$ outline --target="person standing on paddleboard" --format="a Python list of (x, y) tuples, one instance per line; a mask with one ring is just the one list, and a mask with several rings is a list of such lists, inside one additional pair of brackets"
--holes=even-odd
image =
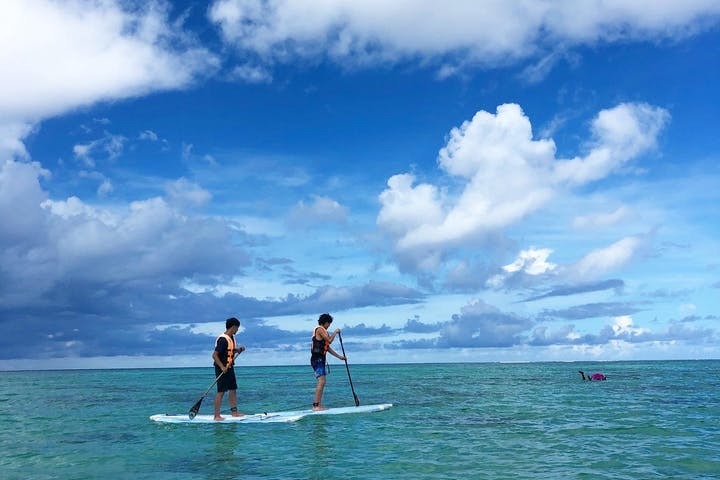
[(239, 320), (234, 317), (226, 319), (226, 328), (225, 332), (217, 337), (212, 357), (214, 361), (215, 375), (217, 379), (217, 393), (214, 400), (214, 420), (219, 421), (225, 420), (220, 414), (221, 403), (225, 392), (229, 392), (228, 398), (232, 417), (238, 417), (244, 415), (238, 412), (237, 405), (237, 384), (234, 369), (234, 361), (235, 355), (244, 351), (245, 347), (241, 345), (237, 345), (235, 341), (235, 334), (239, 331), (240, 324)]
[(344, 356), (337, 353), (330, 346), (338, 333), (342, 330), (336, 328), (332, 335), (328, 334), (328, 329), (334, 319), (329, 313), (322, 313), (318, 320), (318, 326), (314, 329), (311, 346), (311, 357), (310, 362), (317, 380), (314, 397), (313, 406), (313, 410), (322, 410), (327, 409), (321, 403), (326, 380), (327, 369), (326, 364), (326, 355), (328, 352), (340, 360), (345, 360)]

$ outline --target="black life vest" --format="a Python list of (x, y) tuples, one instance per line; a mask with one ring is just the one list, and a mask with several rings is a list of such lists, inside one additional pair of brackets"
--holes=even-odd
[(318, 340), (316, 334), (318, 328), (324, 328), (318, 325), (313, 332), (312, 338), (311, 351), (311, 359), (325, 358), (329, 347), (329, 343), (324, 339)]

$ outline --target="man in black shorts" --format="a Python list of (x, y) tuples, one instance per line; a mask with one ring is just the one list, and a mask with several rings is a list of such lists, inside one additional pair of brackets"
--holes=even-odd
[(237, 396), (236, 394), (237, 386), (235, 373), (233, 368), (235, 355), (244, 351), (246, 347), (236, 344), (234, 336), (237, 332), (240, 326), (239, 319), (232, 317), (226, 320), (226, 331), (218, 336), (215, 343), (215, 349), (212, 356), (214, 361), (215, 374), (216, 378), (219, 377), (217, 383), (217, 393), (214, 400), (214, 420), (221, 421), (225, 419), (220, 414), (220, 409), (224, 393), (230, 391), (228, 396), (232, 416), (237, 417), (244, 415), (237, 410)]

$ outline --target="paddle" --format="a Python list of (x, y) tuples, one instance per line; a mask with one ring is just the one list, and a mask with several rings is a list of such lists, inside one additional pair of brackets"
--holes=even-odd
[(354, 398), (355, 404), (357, 408), (360, 404), (359, 400), (354, 390), (354, 388), (350, 374), (349, 368), (345, 352), (341, 334), (338, 331), (338, 337), (340, 341), (343, 357), (345, 357), (345, 363), (351, 389)]
[[(205, 391), (198, 401), (193, 405), (189, 411), (188, 415), (191, 420), (195, 418), (199, 411), (202, 402), (207, 395), (210, 390), (216, 385), (219, 380), (225, 372), (221, 372), (209, 387)], [(239, 353), (236, 353), (233, 358), (233, 365), (235, 359)]]

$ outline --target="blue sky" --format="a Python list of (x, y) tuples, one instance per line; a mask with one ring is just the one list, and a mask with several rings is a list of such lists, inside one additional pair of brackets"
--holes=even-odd
[(720, 170), (719, 163), (720, 1), (655, 2), (651, 1), (426, 2), (284, 1), (237, 0), (161, 2), (9, 0), (0, 4), (0, 243), (0, 369), (191, 366), (208, 364), (213, 341), (230, 315), (241, 319), (245, 364), (306, 364), (311, 331), (320, 312), (333, 313), (351, 362), (554, 361), (720, 358)]

